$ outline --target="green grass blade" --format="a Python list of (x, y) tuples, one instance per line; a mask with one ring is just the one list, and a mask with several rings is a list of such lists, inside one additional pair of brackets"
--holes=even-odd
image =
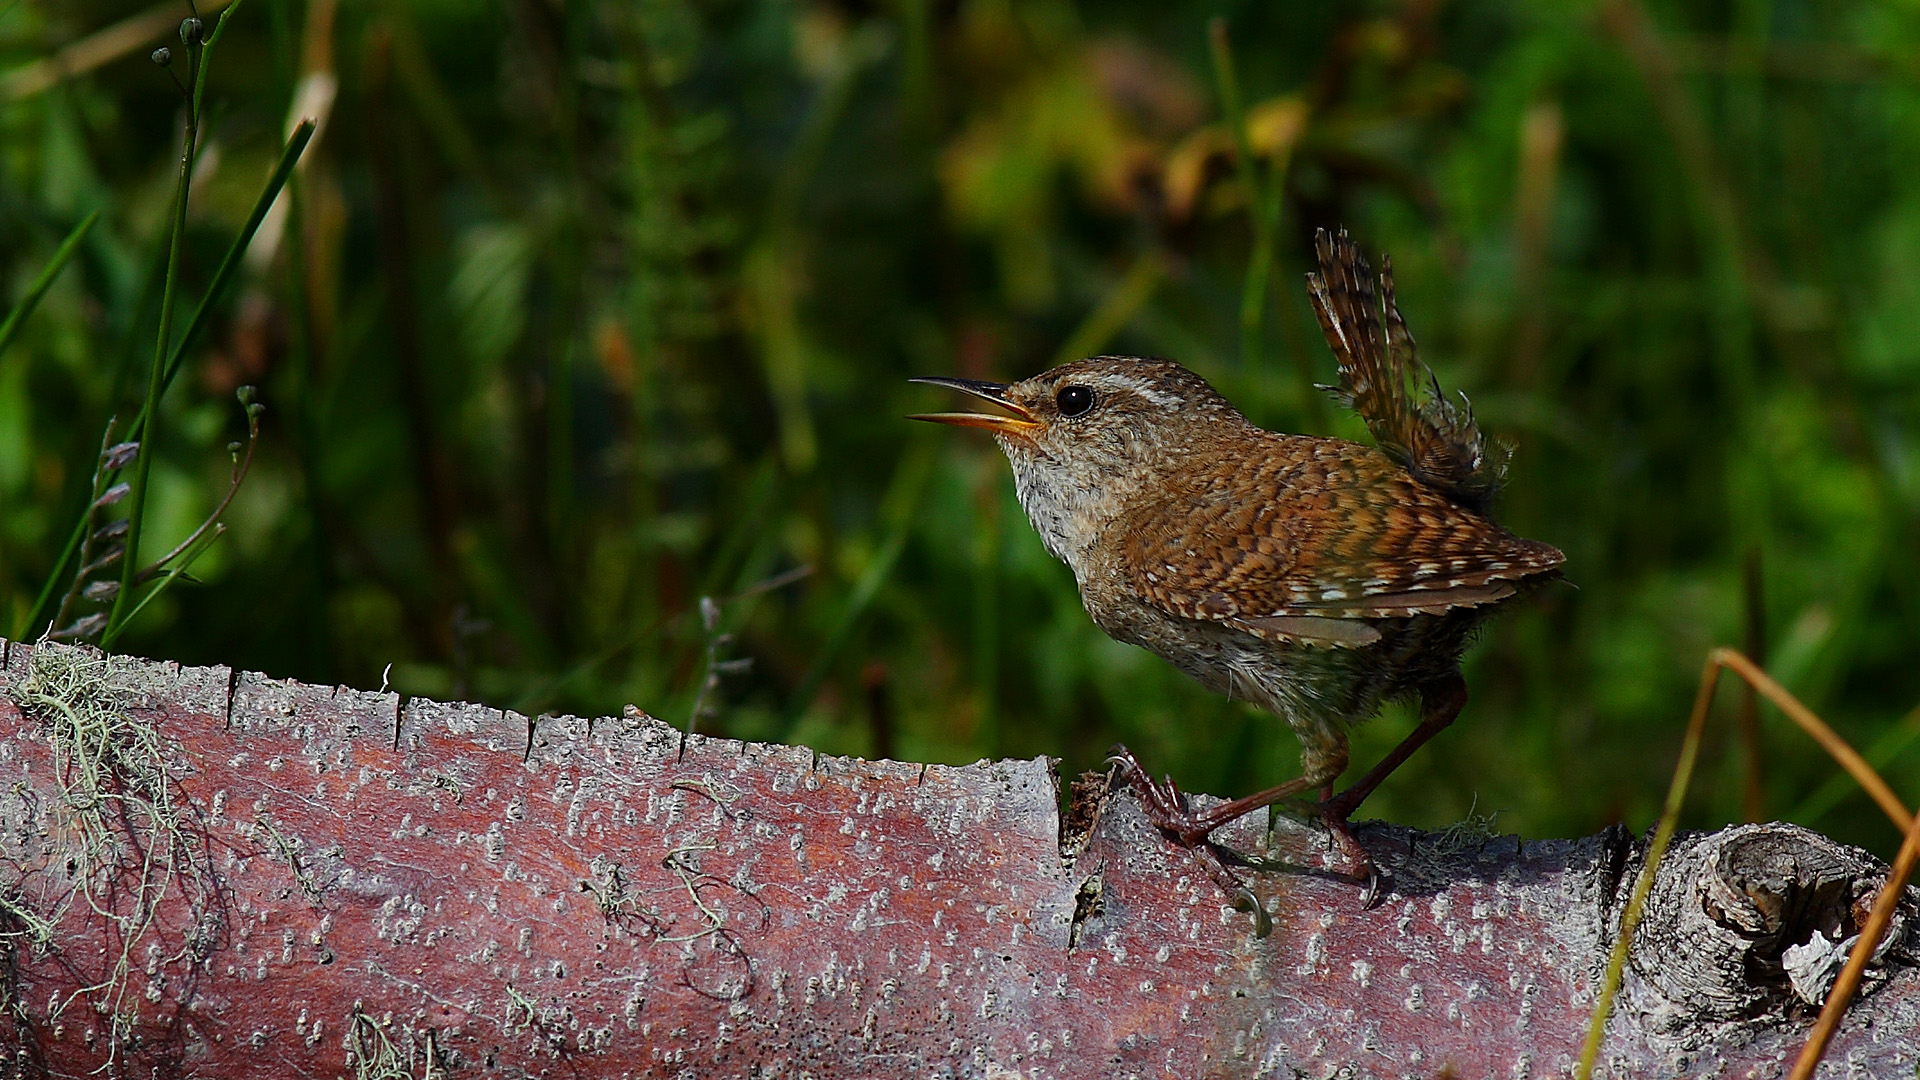
[(121, 588), (114, 602), (103, 640), (114, 641), (132, 613), (132, 597), (140, 570), (139, 553), (154, 450), (153, 423), (164, 388), (164, 375), (168, 364), (174, 307), (186, 222), (187, 207), (194, 169), (205, 84), (214, 51), (228, 24), (243, 4), (237, 1), (222, 14), (214, 29), (201, 46), (171, 210), (168, 265), (153, 363), (141, 419), (129, 428), (129, 439), (138, 438), (139, 446), (132, 483)]
[[(197, 117), (190, 116), (183, 138), (183, 151), (177, 174), (170, 213), (169, 254), (155, 351), (137, 435), (139, 447), (134, 464), (121, 588), (112, 607), (105, 639), (114, 639), (130, 613), (131, 598), (139, 569), (139, 548), (151, 470), (154, 440), (152, 419), (161, 396), (162, 377), (171, 331), (185, 228), (186, 211), (197, 141)], [(136, 437), (131, 427), (129, 438)]]
[[(211, 318), (261, 223), (287, 183), (315, 132), (312, 120), (303, 120), (288, 139), (280, 158), (247, 219), (226, 252), (188, 326), (170, 352), (162, 376), (160, 391), (164, 394), (184, 363), (185, 353)], [(59, 558), (55, 561), (33, 605), (15, 631), (15, 639), (24, 639), (41, 618), (84, 535), (85, 518), (78, 521)], [(97, 212), (75, 229), (42, 277), (49, 282), (98, 217)], [(144, 436), (146, 413), (144, 406), (129, 428), (128, 440)], [(17, 316), (21, 314), (18, 308), (0, 331), (0, 354), (4, 352)], [(39, 295), (30, 293), (29, 302), (36, 302)], [(45, 292), (38, 281), (35, 289)]]
[(259, 227), (287, 182), (313, 135), (315, 126), (311, 119), (303, 119), (296, 128), (286, 144), (280, 159), (246, 221), (225, 254), (212, 279), (206, 294), (196, 309), (183, 335), (170, 354), (163, 377), (162, 393), (168, 388), (182, 365), (186, 350), (210, 318), (214, 307), (223, 296), (230, 281)]
[(21, 300), (0, 324), (0, 359), (4, 356), (26, 319), (32, 314), (100, 217), (100, 210), (90, 214), (72, 230)]

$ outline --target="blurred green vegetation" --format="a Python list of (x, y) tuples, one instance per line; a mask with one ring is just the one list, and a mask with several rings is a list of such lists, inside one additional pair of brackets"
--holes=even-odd
[[(296, 111), (321, 120), (298, 179), (163, 405), (144, 553), (184, 538), (225, 493), (238, 384), (256, 383), (267, 409), (258, 457), (216, 547), (132, 624), (119, 649), (322, 681), (471, 699), (532, 712), (611, 713), (627, 702), (713, 733), (930, 762), (1047, 753), (1086, 769), (1117, 739), (1191, 790), (1241, 794), (1293, 774), (1298, 747), (1276, 720), (1208, 695), (1156, 659), (1101, 636), (1014, 503), (1005, 463), (986, 439), (907, 423), (902, 414), (951, 404), (910, 374), (1016, 378), (1096, 350), (1176, 356), (1271, 428), (1362, 436), (1308, 385), (1333, 373), (1300, 286), (1313, 227), (1342, 224), (1395, 262), (1401, 305), (1430, 362), (1517, 451), (1503, 520), (1568, 552), (1570, 581), (1495, 623), (1470, 658), (1468, 713), (1374, 797), (1366, 813), (1426, 825), (1497, 812), (1499, 828), (1540, 837), (1653, 819), (1707, 648), (1758, 643), (1779, 679), (1877, 760), (1909, 800), (1920, 787), (1920, 231), (1920, 8), (1823, 0), (1163, 4), (904, 0), (880, 4), (650, 0), (252, 0), (234, 19), (212, 68), (179, 286), (190, 311), (258, 194)], [(108, 0), (19, 0), (0, 7), (0, 308), (14, 305), (86, 214), (102, 217), (0, 362), (0, 632), (18, 635), (81, 509), (107, 417), (138, 411), (158, 317), (182, 99), (148, 55), (187, 8), (167, 4), (118, 52), (84, 47), (151, 10)], [(1804, 738), (1766, 709), (1755, 792), (1727, 693), (1689, 814), (1697, 825), (1740, 819), (1749, 804), (1891, 851), (1892, 832)], [(1410, 725), (1397, 710), (1358, 732), (1356, 762), (1370, 762)], [(1228, 58), (1239, 107), (1222, 107)]]

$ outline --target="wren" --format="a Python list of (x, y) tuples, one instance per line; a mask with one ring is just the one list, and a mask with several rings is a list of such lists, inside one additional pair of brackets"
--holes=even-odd
[[(1266, 914), (1207, 837), (1240, 816), (1306, 792), (1319, 791), (1318, 811), (1372, 908), (1380, 899), (1381, 875), (1346, 823), (1354, 810), (1407, 757), (1455, 719), (1467, 699), (1459, 661), (1480, 623), (1501, 605), (1557, 575), (1565, 557), (1551, 545), (1517, 537), (1494, 523), (1489, 510), (1505, 476), (1506, 452), (1485, 439), (1464, 397), (1451, 402), (1421, 360), (1394, 302), (1390, 260), (1378, 281), (1344, 231), (1332, 238), (1323, 230), (1315, 237), (1320, 273), (1307, 275), (1311, 298), (1338, 365), (1339, 385), (1327, 388), (1365, 421), (1376, 447), (1331, 438), (1275, 433), (1255, 426), (1199, 376), (1170, 360), (1105, 356), (1068, 363), (1011, 385), (956, 378), (917, 379), (989, 400), (1005, 413), (940, 413), (913, 418), (990, 430), (1012, 465), (1018, 498), (1048, 551), (1071, 568), (1089, 616), (1108, 635), (1154, 652), (1214, 692), (1255, 703), (1285, 720), (1302, 744), (1302, 773), (1285, 784), (1194, 812), (1170, 779), (1156, 783), (1123, 746), (1109, 758), (1139, 793), (1148, 815), (1164, 835), (1195, 851), (1217, 882), (1266, 929)], [(1332, 783), (1348, 768), (1348, 729), (1396, 698), (1417, 698), (1422, 716), (1414, 731), (1365, 776), (1336, 795)]]

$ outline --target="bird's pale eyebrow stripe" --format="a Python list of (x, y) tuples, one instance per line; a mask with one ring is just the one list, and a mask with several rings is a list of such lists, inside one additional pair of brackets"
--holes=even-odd
[(1178, 406), (1185, 400), (1181, 395), (1156, 388), (1149, 380), (1122, 374), (1102, 374), (1074, 381), (1094, 389), (1112, 391), (1121, 390), (1135, 393), (1156, 405), (1165, 406)]

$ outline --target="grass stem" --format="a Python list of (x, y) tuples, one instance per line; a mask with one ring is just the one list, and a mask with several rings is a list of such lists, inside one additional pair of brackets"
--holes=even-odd
[(158, 406), (163, 391), (166, 360), (168, 356), (184, 235), (188, 193), (192, 177), (198, 130), (198, 111), (190, 105), (184, 129), (183, 147), (173, 195), (168, 258), (158, 332), (145, 401), (135, 428), (140, 447), (135, 462), (128, 519), (130, 523), (120, 591), (115, 598), (106, 633), (114, 635), (137, 606), (132, 597), (139, 565), (139, 548), (149, 493)]
[(139, 440), (128, 514), (129, 523), (120, 590), (115, 597), (105, 635), (114, 639), (138, 605), (132, 595), (140, 572), (139, 547), (149, 492), (158, 405), (166, 387), (174, 308), (179, 282), (179, 269), (185, 233), (187, 206), (195, 162), (206, 78), (210, 57), (231, 18), (244, 6), (238, 1), (224, 11), (209, 36), (191, 52), (195, 60), (193, 90), (188, 102), (182, 149), (173, 196), (167, 265), (155, 350), (141, 419), (129, 428), (129, 439)]

